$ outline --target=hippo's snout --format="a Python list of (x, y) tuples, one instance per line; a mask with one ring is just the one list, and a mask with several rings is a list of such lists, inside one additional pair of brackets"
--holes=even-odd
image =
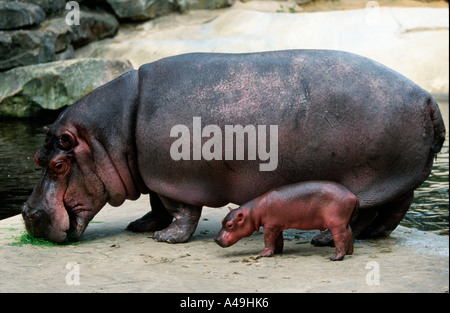
[(28, 203), (25, 203), (22, 207), (22, 214), (25, 224), (27, 231), (32, 234), (39, 237), (39, 228), (49, 219), (47, 218), (44, 210), (38, 210), (33, 208), (28, 205)]
[(222, 238), (216, 237), (214, 240), (219, 246), (223, 247), (223, 245)]
[(216, 237), (214, 240), (218, 245), (224, 248), (231, 246), (232, 244), (229, 239), (229, 237), (228, 239), (229, 233), (221, 231)]
[(32, 221), (36, 219), (36, 215), (33, 211), (28, 205), (27, 203), (24, 203), (23, 207), (22, 205), (22, 210), (21, 210), (23, 218), (25, 222), (26, 223), (30, 221)]
[(49, 241), (59, 243), (64, 241), (67, 236), (67, 232), (69, 229), (68, 225), (58, 225), (59, 227), (50, 227), (56, 223), (52, 218), (50, 214), (46, 210), (38, 208), (34, 208), (27, 203), (22, 206), (22, 214), (27, 232), (31, 234), (36, 237), (43, 238)]

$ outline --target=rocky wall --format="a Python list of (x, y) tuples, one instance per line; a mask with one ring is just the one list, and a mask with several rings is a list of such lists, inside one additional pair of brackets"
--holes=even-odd
[(174, 12), (182, 12), (195, 9), (213, 9), (231, 5), (235, 0), (145, 0), (141, 1), (107, 0), (81, 0), (72, 2), (60, 0), (21, 0), (17, 1), (0, 1), (0, 117), (32, 117), (41, 109), (56, 109), (70, 104), (91, 90), (132, 69), (131, 64), (125, 60), (75, 60), (74, 50), (95, 41), (115, 36), (118, 31), (121, 22), (143, 21)]

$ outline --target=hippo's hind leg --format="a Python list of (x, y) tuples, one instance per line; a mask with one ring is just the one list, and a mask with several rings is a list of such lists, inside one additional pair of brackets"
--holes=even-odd
[(339, 225), (341, 226), (335, 227), (330, 230), (333, 235), (334, 240), (335, 244), (335, 253), (330, 259), (333, 261), (339, 261), (343, 260), (346, 254), (353, 254), (353, 241), (351, 227), (348, 225)]
[(187, 242), (192, 236), (196, 229), (201, 215), (202, 207), (194, 206), (181, 203), (165, 197), (160, 196), (162, 201), (169, 212), (175, 220), (167, 228), (154, 232), (153, 239), (161, 242), (178, 243)]
[(378, 211), (378, 214), (371, 224), (367, 227), (359, 234), (358, 238), (362, 239), (371, 238), (385, 237), (389, 236), (391, 232), (395, 229), (404, 217), (409, 208), (413, 201), (414, 195), (413, 190), (404, 196), (383, 205), (382, 205)]
[(136, 232), (155, 231), (161, 230), (165, 228), (170, 225), (174, 217), (168, 212), (157, 193), (150, 191), (150, 203), (152, 210), (146, 214), (142, 217), (130, 223), (127, 227), (127, 229)]
[[(353, 232), (353, 237), (359, 239), (365, 239), (385, 237), (389, 236), (391, 232), (395, 229), (404, 217), (410, 206), (413, 200), (413, 191), (412, 191), (395, 200), (376, 207), (360, 210), (355, 220), (350, 222)], [(334, 240), (329, 230), (326, 230), (312, 239), (311, 243), (318, 246), (334, 246)]]
[[(378, 212), (378, 207), (373, 208), (362, 210), (360, 209), (356, 217), (349, 222), (353, 231), (353, 237), (358, 238), (358, 235), (376, 219)], [(327, 229), (316, 236), (312, 238), (311, 243), (316, 246), (329, 246), (334, 247), (335, 243), (331, 232)]]

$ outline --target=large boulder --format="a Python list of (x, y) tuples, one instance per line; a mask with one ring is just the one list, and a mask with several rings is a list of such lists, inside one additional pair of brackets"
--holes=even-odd
[(83, 11), (80, 11), (80, 25), (67, 25), (64, 17), (59, 17), (47, 20), (43, 24), (40, 29), (24, 30), (13, 30), (0, 32), (0, 71), (10, 69), (15, 67), (50, 62), (63, 59), (73, 58), (73, 50), (72, 46), (76, 48), (97, 40), (114, 36), (117, 32), (119, 28), (119, 24), (113, 15), (105, 12)]
[(0, 32), (0, 71), (10, 69), (19, 66), (49, 62), (55, 60), (55, 52), (54, 45), (55, 39), (54, 34), (38, 29), (36, 30), (26, 30), (8, 31)]
[(133, 69), (131, 65), (128, 61), (118, 60), (96, 59), (74, 59), (43, 64), (20, 67), (4, 72), (0, 73), (0, 117), (4, 116), (15, 117), (28, 117), (33, 116), (42, 109), (58, 109), (64, 106), (69, 105), (99, 86), (108, 82), (124, 73)]
[(19, 29), (17, 28), (28, 27), (38, 25), (43, 21), (45, 17), (45, 13), (42, 8), (37, 5), (29, 3), (6, 2), (0, 1), (0, 30)]
[(47, 16), (51, 16), (64, 11), (65, 9), (66, 4), (67, 0), (19, 0), (19, 2), (30, 3), (40, 6), (45, 12)]
[(103, 38), (112, 37), (116, 34), (119, 28), (119, 24), (117, 20), (113, 15), (106, 12), (101, 12), (80, 10), (80, 25), (71, 25), (73, 35), (72, 40), (72, 45), (76, 48), (87, 44), (91, 42), (103, 39)]
[(42, 30), (46, 33), (52, 36), (54, 40), (53, 41), (54, 46), (53, 49), (56, 54), (60, 53), (70, 48), (72, 44), (73, 40), (73, 26), (67, 25), (64, 18), (56, 18), (50, 19), (45, 22), (45, 26)]

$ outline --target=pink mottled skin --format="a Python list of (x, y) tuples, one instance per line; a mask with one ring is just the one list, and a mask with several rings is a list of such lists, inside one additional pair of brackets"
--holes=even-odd
[(282, 231), (288, 229), (311, 230), (316, 229), (323, 230), (327, 229), (332, 233), (336, 249), (335, 253), (330, 259), (334, 261), (343, 260), (345, 255), (353, 253), (353, 244), (352, 233), (349, 223), (352, 217), (356, 214), (358, 207), (358, 198), (345, 187), (337, 183), (324, 181), (313, 181), (289, 185), (272, 190), (234, 210), (230, 208), (230, 212), (223, 220), (221, 229), (215, 240), (221, 247), (229, 247), (242, 238), (250, 236), (263, 225), (264, 231), (264, 250), (260, 252), (261, 257), (271, 257), (276, 253), (281, 253), (283, 249), (283, 238)]

